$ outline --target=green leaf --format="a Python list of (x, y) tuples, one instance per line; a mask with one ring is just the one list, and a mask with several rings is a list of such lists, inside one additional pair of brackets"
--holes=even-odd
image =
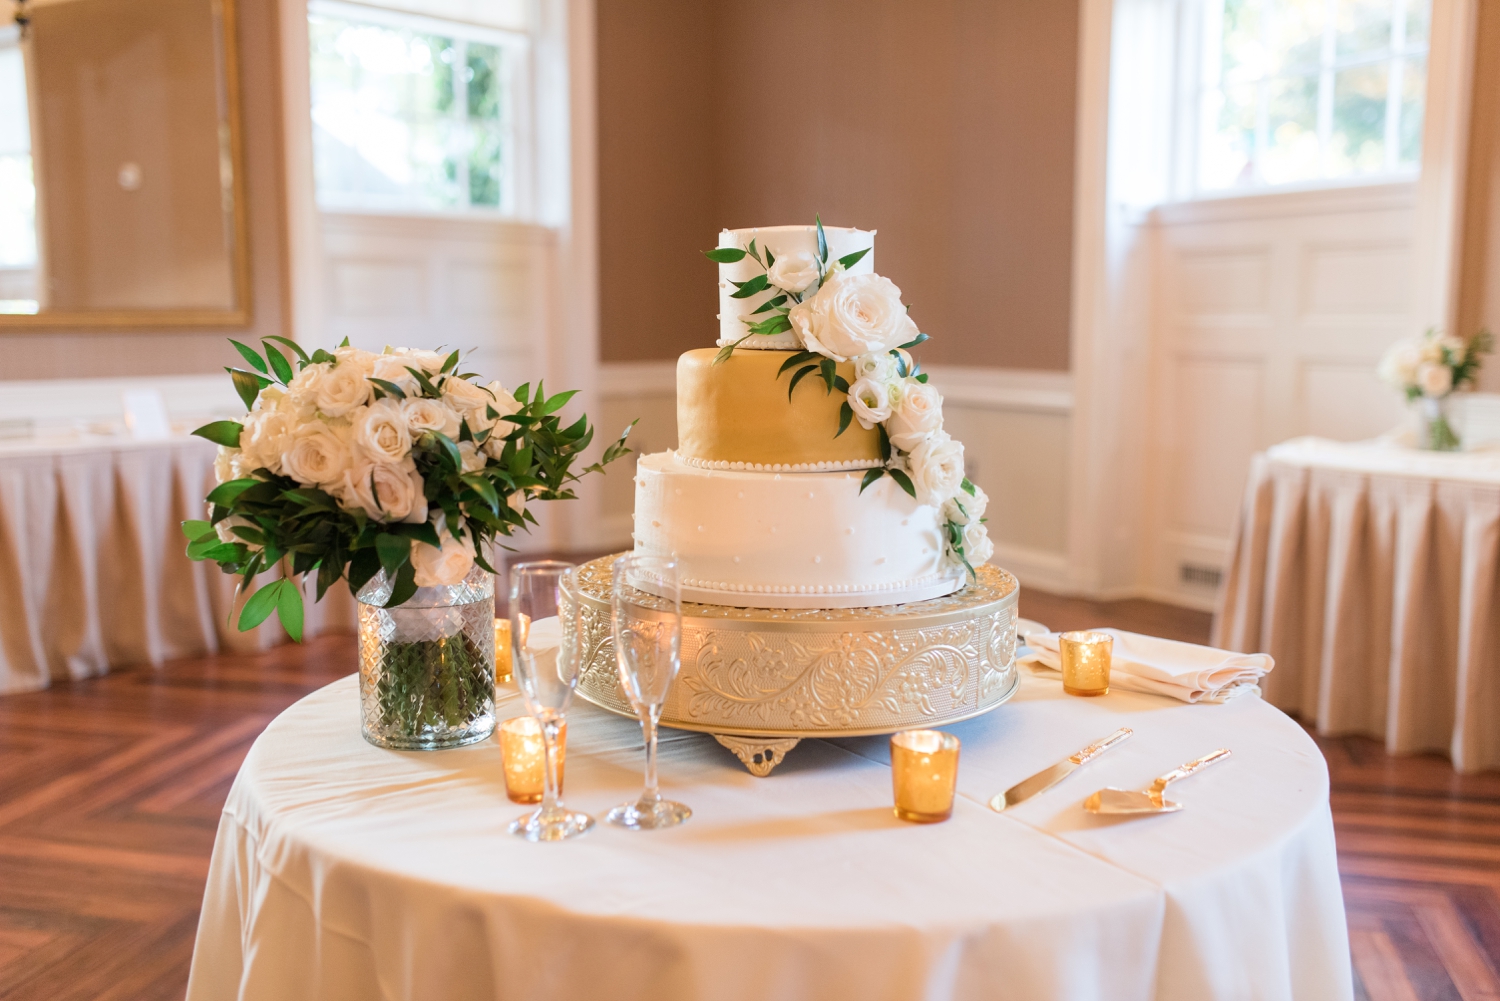
[(230, 343), (235, 347), (248, 364), (261, 373), (267, 373), (268, 369), (266, 363), (256, 351), (248, 346), (230, 338)]
[(464, 474), (460, 477), (461, 481), (471, 486), (493, 510), (498, 510), (500, 500), (492, 482), (483, 474), (476, 472)]
[(381, 566), (389, 576), (395, 574), (399, 568), (409, 563), (412, 539), (387, 532), (382, 532), (376, 538), (376, 548)]
[(225, 368), (230, 373), (235, 390), (244, 403), (247, 410), (252, 409), (260, 390), (265, 386), (270, 384), (270, 380), (245, 370), (233, 368)]
[(835, 375), (833, 382), (834, 388), (846, 394), (850, 391), (850, 384), (840, 375)]
[(276, 601), (276, 607), (282, 627), (293, 641), (301, 643), (303, 635), (304, 615), (303, 598), (299, 587), (291, 579), (281, 581), (282, 585)]
[(238, 449), (244, 425), (230, 420), (222, 420), (209, 423), (194, 430), (192, 435), (201, 437), (222, 446)]
[(925, 384), (929, 381), (929, 375), (926, 373), (921, 373), (914, 376), (915, 381)]
[(242, 494), (253, 487), (260, 485), (263, 481), (252, 478), (240, 478), (222, 483), (217, 486), (207, 495), (206, 499), (209, 503), (231, 508), (235, 500)]
[(260, 625), (278, 607), (279, 593), (288, 582), (284, 580), (278, 580), (257, 590), (243, 606), (238, 623), (238, 629), (242, 632), (248, 631)]
[(916, 498), (916, 492), (913, 484), (906, 472), (895, 468), (889, 468), (888, 473), (911, 497)]
[(826, 386), (826, 392), (831, 394), (834, 384), (834, 379), (836, 376), (836, 363), (831, 359), (825, 358), (820, 361), (820, 370), (821, 376)]
[(755, 261), (765, 267), (757, 250), (756, 244), (756, 240), (753, 238), (749, 245), (747, 252)]
[(826, 266), (828, 258), (828, 247), (825, 233), (821, 223), (820, 216), (815, 214), (815, 222), (817, 234), (817, 248), (818, 258), (821, 265)]
[(233, 534), (251, 544), (259, 546), (263, 546), (267, 543), (264, 534), (260, 531), (254, 528), (243, 525), (236, 525), (230, 530)]
[(346, 335), (337, 347), (346, 348), (350, 346), (349, 337)]
[(754, 315), (783, 306), (787, 302), (788, 298), (787, 294), (782, 294), (769, 299), (758, 306), (750, 315)]
[(282, 353), (268, 343), (265, 343), (266, 356), (271, 368), (284, 386), (292, 380), (294, 374), (290, 364)]
[(711, 260), (721, 264), (736, 263), (744, 259), (747, 255), (746, 250), (735, 248), (717, 248), (712, 250), (704, 251), (703, 255)]
[(792, 325), (786, 314), (779, 314), (762, 321), (753, 323), (747, 320), (743, 321), (747, 323), (750, 334), (755, 335), (774, 335), (792, 329)]
[(350, 560), (347, 572), (348, 583), (352, 594), (356, 596), (361, 588), (382, 569), (378, 552), (375, 548), (367, 548), (355, 552)]
[(775, 265), (775, 260), (774, 255), (769, 247), (764, 248), (765, 256), (765, 266), (768, 270)]
[(870, 247), (844, 256), (838, 259), (838, 264), (847, 270), (852, 267), (868, 254)]
[(820, 357), (817, 353), (804, 350), (794, 354), (785, 361), (779, 369), (777, 374), (778, 378), (788, 370), (810, 361), (817, 361)]
[(853, 413), (851, 405), (846, 401), (841, 405), (840, 414), (840, 421), (839, 428), (834, 437), (836, 438), (842, 435), (850, 425), (853, 418)]
[(547, 400), (543, 406), (541, 413), (545, 415), (553, 413), (560, 409), (576, 395), (579, 390), (570, 390), (553, 396)]
[(181, 529), (185, 537), (190, 541), (195, 541), (211, 534), (215, 534), (214, 526), (210, 522), (201, 520), (186, 520), (181, 523)]
[(930, 339), (929, 335), (920, 332), (916, 338), (904, 344), (898, 346), (898, 349), (910, 349), (915, 347)]
[(405, 392), (396, 383), (389, 381), (372, 377), (367, 377), (367, 381), (372, 383), (391, 396), (404, 400), (406, 396)]
[(456, 366), (459, 360), (460, 354), (459, 350), (455, 349), (445, 360), (443, 365), (440, 370), (441, 374), (446, 374), (452, 371)]
[(877, 467), (868, 470), (863, 477), (859, 493), (863, 494), (865, 489), (885, 475), (886, 470), (882, 467)]
[(271, 340), (285, 345), (293, 351), (304, 365), (313, 363), (302, 347), (292, 340), (286, 337), (279, 335), (267, 335), (263, 340)]
[(962, 480), (961, 488), (971, 496), (975, 496), (975, 485), (966, 477)]
[(807, 375), (817, 370), (817, 366), (813, 365), (808, 365), (803, 368), (798, 370), (793, 376), (789, 385), (788, 396), (789, 402), (798, 383)]
[(462, 456), (455, 442), (440, 432), (431, 432), (433, 438), (437, 440), (451, 462), (455, 471), (462, 468)]
[(730, 296), (737, 299), (745, 299), (764, 291), (768, 288), (768, 278), (766, 274), (755, 276), (743, 283), (735, 282), (739, 289)]
[(389, 608), (397, 606), (410, 599), (416, 592), (417, 588), (414, 578), (414, 566), (409, 562), (401, 566), (396, 573), (391, 594), (384, 607)]
[(427, 522), (413, 524), (399, 523), (388, 527), (388, 532), (426, 543), (436, 548), (441, 547), (441, 541), (434, 526)]
[(891, 446), (888, 434), (884, 424), (877, 424), (882, 462), (888, 463), (891, 458)]
[(523, 383), (515, 389), (512, 395), (515, 400), (524, 406), (528, 403), (529, 383)]

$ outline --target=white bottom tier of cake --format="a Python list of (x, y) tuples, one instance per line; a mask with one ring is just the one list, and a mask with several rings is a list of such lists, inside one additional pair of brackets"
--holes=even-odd
[[(918, 504), (887, 476), (860, 493), (862, 471), (776, 473), (706, 469), (686, 464), (671, 451), (642, 457), (636, 471), (634, 550), (655, 555), (678, 554), (683, 600), (735, 606), (789, 608), (843, 608), (892, 605), (944, 596), (963, 587), (968, 572), (945, 561), (941, 516), (935, 507)], [(650, 579), (632, 579), (631, 583), (652, 593), (661, 593)]]

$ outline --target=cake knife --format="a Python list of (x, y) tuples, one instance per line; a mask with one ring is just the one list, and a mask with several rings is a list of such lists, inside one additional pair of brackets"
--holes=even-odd
[(1127, 727), (1118, 730), (1107, 737), (1093, 743), (1060, 762), (1033, 775), (991, 799), (989, 803), (990, 808), (998, 812), (1022, 802), (1052, 787), (1080, 767), (1132, 735), (1133, 730)]

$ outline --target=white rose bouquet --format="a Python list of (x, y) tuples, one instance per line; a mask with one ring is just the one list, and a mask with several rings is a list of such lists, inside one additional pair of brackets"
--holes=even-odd
[[(817, 373), (829, 394), (836, 390), (846, 395), (834, 437), (842, 435), (856, 419), (865, 430), (878, 429), (882, 465), (865, 472), (860, 492), (887, 474), (918, 502), (940, 508), (945, 516), (947, 559), (973, 572), (973, 564), (986, 562), (994, 551), (981, 517), (988, 500), (964, 475), (964, 447), (943, 430), (942, 397), (909, 352), (929, 338), (912, 321), (897, 285), (876, 274), (851, 275), (846, 272), (868, 252), (862, 249), (830, 263), (826, 237), (818, 217), (816, 258), (776, 259), (768, 249), (758, 249), (754, 240), (744, 249), (723, 247), (704, 252), (715, 263), (735, 263), (751, 258), (766, 272), (739, 283), (734, 298), (747, 298), (770, 289), (775, 293), (757, 312), (770, 314), (763, 320), (746, 319), (748, 334), (721, 349), (715, 363), (728, 359), (738, 345), (755, 336), (793, 332), (802, 346), (782, 363), (777, 377), (791, 372), (788, 398), (802, 379)], [(853, 363), (853, 384), (837, 373), (841, 362)]]
[[(237, 621), (241, 631), (254, 628), (275, 612), (289, 635), (300, 641), (304, 614), (299, 579), (315, 572), (318, 600), (342, 578), (355, 594), (383, 569), (392, 585), (386, 608), (404, 603), (421, 587), (457, 584), (475, 565), (494, 573), (484, 556), (489, 542), (537, 523), (526, 501), (572, 499), (570, 484), (582, 478), (571, 468), (595, 435), (586, 415), (564, 428), (557, 414), (575, 392), (547, 396), (541, 385), (508, 391), (497, 382), (481, 385), (474, 374), (455, 374), (460, 354), (388, 348), (381, 355), (343, 345), (309, 354), (288, 338), (265, 339), (265, 355), (232, 340), (251, 369), (228, 369), (249, 414), (243, 421), (218, 420), (193, 432), (219, 445), (216, 486), (208, 495), (209, 519), (183, 522), (190, 559), (216, 561), (224, 572), (240, 575), (242, 592), (264, 571), (280, 568), (282, 577), (251, 594)], [(598, 472), (630, 451), (624, 443), (633, 425), (582, 473)], [(272, 341), (291, 350), (295, 364)]]
[(1493, 338), (1487, 330), (1482, 330), (1469, 339), (1441, 335), (1436, 329), (1429, 329), (1422, 336), (1398, 342), (1389, 348), (1379, 364), (1378, 375), (1384, 381), (1401, 390), (1409, 401), (1422, 400), (1427, 411), (1424, 415), (1424, 445), (1434, 450), (1451, 450), (1458, 447), (1459, 440), (1438, 403), (1454, 391), (1474, 385), (1482, 360), (1481, 356), (1493, 350)]

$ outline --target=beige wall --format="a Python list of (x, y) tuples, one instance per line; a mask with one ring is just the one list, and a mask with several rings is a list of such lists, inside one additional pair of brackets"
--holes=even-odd
[(225, 338), (248, 340), (284, 332), (287, 326), (284, 209), (278, 55), (275, 4), (258, 0), (238, 3), (243, 132), (252, 274), (252, 327), (209, 330), (0, 330), (0, 380), (210, 372), (239, 359)]
[[(1458, 294), (1456, 333), (1466, 337), (1485, 326), (1500, 336), (1500, 3), (1478, 4), (1474, 72)], [(1500, 392), (1500, 362), (1492, 357), (1480, 372), (1481, 389)]]
[(1077, 5), (1049, 0), (927, 0), (818, 0), (709, 5), (688, 0), (599, 0), (601, 283), (604, 361), (668, 358), (715, 338), (714, 270), (696, 252), (712, 245), (718, 228), (808, 222), (819, 211), (827, 223), (879, 229), (877, 269), (899, 284), (920, 325), (935, 338), (923, 353), (930, 362), (1059, 370), (1068, 368)]

